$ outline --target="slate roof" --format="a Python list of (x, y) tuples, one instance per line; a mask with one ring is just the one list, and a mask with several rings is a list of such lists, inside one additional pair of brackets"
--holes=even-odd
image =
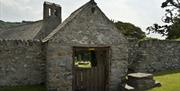
[(45, 20), (41, 20), (34, 22), (25, 24), (10, 28), (6, 29), (0, 29), (0, 39), (15, 40), (36, 40), (34, 39), (38, 40), (36, 39), (40, 40), (44, 38), (51, 32), (60, 24), (60, 19), (59, 21), (58, 17), (54, 16), (50, 16), (49, 18)]
[(32, 40), (39, 31), (40, 31), (43, 24), (43, 23), (42, 19), (41, 21), (38, 21), (33, 23), (25, 24), (10, 28), (1, 30), (0, 34), (0, 38), (3, 39), (8, 39), (17, 40), (15, 39), (20, 40)]

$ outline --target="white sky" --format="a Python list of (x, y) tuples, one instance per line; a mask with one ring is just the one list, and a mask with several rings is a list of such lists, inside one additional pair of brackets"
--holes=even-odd
[[(96, 1), (98, 5), (107, 16), (110, 19), (117, 20), (125, 22), (129, 22), (134, 24), (139, 27), (144, 31), (146, 31), (145, 29), (149, 26), (155, 23), (160, 23), (161, 25), (161, 18), (164, 14), (164, 10), (160, 7), (162, 2), (166, 0), (94, 0)], [(23, 20), (29, 21), (33, 21), (42, 19), (43, 15), (43, 4), (44, 0), (0, 0), (0, 20), (16, 22), (19, 22)], [(90, 0), (45, 0), (48, 1), (53, 2), (61, 5), (62, 7), (62, 16), (63, 20), (69, 16), (72, 12)], [(160, 36), (156, 34), (152, 34), (148, 36), (159, 38), (160, 38)]]

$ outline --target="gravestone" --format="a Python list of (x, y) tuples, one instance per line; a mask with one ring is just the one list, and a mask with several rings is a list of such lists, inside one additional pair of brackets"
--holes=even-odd
[(128, 77), (127, 84), (135, 89), (135, 91), (138, 90), (136, 91), (141, 91), (145, 90), (158, 86), (160, 86), (160, 83), (156, 82), (153, 78), (153, 75), (152, 74), (144, 73), (130, 73), (132, 74), (128, 74)]

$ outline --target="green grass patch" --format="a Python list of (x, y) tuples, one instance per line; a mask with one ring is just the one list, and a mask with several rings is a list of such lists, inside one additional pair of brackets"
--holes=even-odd
[(25, 86), (11, 87), (2, 87), (4, 88), (0, 87), (0, 91), (46, 91), (46, 87), (41, 85), (36, 85), (38, 86)]
[(176, 39), (176, 40), (180, 40), (180, 37)]
[(160, 82), (162, 86), (161, 87), (157, 87), (147, 91), (180, 91), (180, 70), (176, 70), (174, 71), (165, 71), (167, 72), (156, 73), (154, 78), (155, 80)]

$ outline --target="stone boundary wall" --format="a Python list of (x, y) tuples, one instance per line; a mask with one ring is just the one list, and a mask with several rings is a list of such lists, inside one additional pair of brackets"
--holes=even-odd
[(156, 72), (168, 70), (173, 70), (180, 69), (180, 41), (162, 40), (151, 40), (139, 41), (139, 42), (136, 40), (130, 40), (129, 47), (129, 67), (129, 72), (152, 72), (150, 73)]
[(22, 40), (0, 40), (0, 86), (13, 86), (28, 85), (32, 85), (45, 83), (45, 74), (46, 76), (45, 69), (45, 61), (43, 57), (42, 43), (40, 41), (34, 40), (26, 40), (28, 41)]

